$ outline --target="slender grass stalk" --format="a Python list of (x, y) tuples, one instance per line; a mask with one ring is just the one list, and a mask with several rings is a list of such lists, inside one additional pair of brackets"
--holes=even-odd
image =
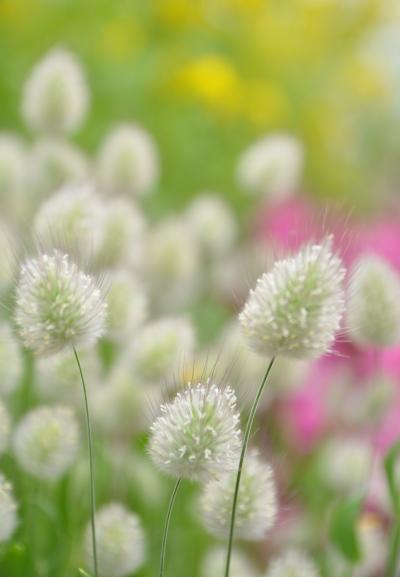
[(176, 483), (172, 492), (166, 516), (163, 534), (160, 561), (160, 569), (159, 576), (163, 577), (164, 573), (165, 562), (166, 552), (166, 548), (170, 523), (173, 509), (176, 498), (182, 480), (183, 479), (179, 478)]
[(225, 577), (229, 577), (230, 568), (233, 545), (235, 523), (238, 498), (244, 460), (246, 453), (255, 416), (262, 395), (269, 375), (276, 358), (272, 358), (268, 366), (265, 374), (252, 406), (245, 428), (242, 448), (239, 461), (233, 500), (230, 525), (227, 556), (225, 571)]
[(394, 526), (390, 540), (389, 551), (389, 555), (386, 569), (385, 573), (385, 577), (396, 577), (398, 574), (399, 561), (400, 553), (400, 520), (396, 519), (394, 522)]
[(80, 361), (75, 347), (73, 347), (74, 354), (78, 367), (82, 384), (84, 399), (86, 418), (87, 432), (89, 456), (90, 484), (91, 508), (91, 519), (92, 541), (94, 568), (94, 577), (98, 577), (98, 567), (97, 550), (96, 537), (95, 514), (96, 504), (94, 475), (93, 452), (93, 441), (89, 407), (87, 391)]

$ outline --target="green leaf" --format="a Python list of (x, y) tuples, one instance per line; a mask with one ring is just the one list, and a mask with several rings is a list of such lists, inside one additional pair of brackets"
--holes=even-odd
[(400, 489), (398, 480), (396, 476), (397, 463), (399, 463), (400, 459), (400, 441), (398, 441), (390, 448), (386, 455), (384, 462), (384, 467), (390, 496), (392, 504), (396, 517), (400, 517)]
[(83, 577), (90, 577), (92, 576), (83, 569), (81, 568), (78, 569), (80, 575)]
[(360, 544), (357, 535), (357, 523), (359, 519), (363, 501), (363, 497), (357, 496), (340, 502), (336, 504), (332, 512), (329, 535), (332, 542), (341, 554), (349, 561), (354, 564), (358, 562), (361, 558), (361, 553)]

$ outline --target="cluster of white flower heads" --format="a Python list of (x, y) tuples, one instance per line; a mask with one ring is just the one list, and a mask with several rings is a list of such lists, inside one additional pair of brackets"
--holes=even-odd
[(378, 256), (369, 255), (361, 258), (354, 267), (351, 277), (349, 287), (347, 322), (350, 334), (353, 340), (360, 345), (381, 347), (398, 345), (400, 341), (400, 276), (388, 263)]
[[(204, 558), (202, 564), (201, 575), (203, 577), (223, 576), (226, 562), (226, 556), (227, 552), (225, 547), (219, 547), (209, 551)], [(258, 573), (249, 560), (243, 553), (235, 549), (232, 553), (230, 569), (230, 577), (258, 577)]]
[(300, 550), (290, 549), (272, 560), (268, 569), (265, 577), (319, 577), (319, 572), (314, 562), (307, 554)]
[(140, 196), (148, 194), (154, 185), (158, 177), (158, 155), (155, 144), (151, 136), (138, 125), (125, 123), (115, 127), (105, 140), (98, 155), (98, 171), (99, 181), (103, 188), (111, 193), (129, 194), (133, 196)]
[[(138, 516), (127, 509), (119, 503), (114, 502), (102, 507), (96, 514), (96, 542), (97, 548), (99, 577), (124, 577), (137, 571), (144, 564), (146, 553), (145, 535)], [(91, 528), (89, 524), (86, 531), (85, 540), (86, 556), (88, 566), (93, 567), (93, 563), (91, 543)]]
[(17, 505), (14, 498), (12, 486), (6, 478), (0, 473), (0, 543), (8, 541), (12, 536), (18, 524), (17, 511)]
[(237, 404), (235, 393), (230, 387), (221, 388), (210, 382), (187, 385), (183, 392), (178, 393), (174, 400), (161, 406), (161, 414), (152, 425), (149, 446), (149, 452), (154, 462), (161, 470), (174, 477), (191, 479), (203, 482), (233, 470), (237, 465), (241, 446), (240, 417), (236, 410)]
[(70, 408), (57, 406), (51, 407), (44, 406), (34, 409), (27, 414), (17, 426), (13, 439), (14, 451), (17, 460), (22, 468), (33, 476), (42, 479), (56, 480), (65, 473), (75, 460), (79, 446), (79, 429), (77, 421), (73, 412)]
[[(262, 540), (275, 522), (278, 510), (276, 488), (272, 469), (270, 465), (262, 461), (255, 452), (250, 452), (245, 459), (239, 491), (235, 527), (235, 531), (238, 537), (248, 540)], [(233, 498), (236, 481), (237, 471), (235, 470), (216, 479), (212, 479), (204, 486), (200, 501), (201, 512), (204, 523), (209, 532), (216, 536), (225, 538), (229, 533)]]
[(25, 85), (22, 104), (22, 114), (29, 127), (34, 131), (48, 133), (71, 133), (77, 131), (85, 117), (89, 102), (89, 95), (84, 75), (79, 62), (73, 54), (61, 49), (53, 49), (35, 66)]
[(6, 407), (0, 398), (0, 456), (4, 452), (8, 445), (9, 438), (11, 426), (11, 421), (9, 413)]
[(271, 271), (262, 275), (258, 280), (255, 289), (251, 290), (247, 301), (239, 317), (243, 332), (250, 346), (262, 355), (275, 356), (279, 355), (297, 358), (315, 358), (329, 351), (340, 325), (345, 303), (343, 284), (345, 270), (339, 257), (333, 253), (331, 248), (332, 238), (328, 237), (323, 244), (309, 244), (293, 257), (275, 262)]
[(107, 310), (101, 289), (93, 277), (81, 271), (68, 255), (54, 249), (50, 254), (41, 253), (37, 258), (28, 259), (21, 267), (16, 293), (16, 304), (15, 319), (19, 334), (24, 345), (38, 354), (48, 354), (56, 352), (68, 346), (88, 346), (94, 343), (104, 334)]
[(370, 475), (373, 462), (373, 452), (370, 444), (361, 439), (353, 438), (333, 438), (323, 447), (320, 459), (320, 469), (322, 477), (326, 483), (334, 490), (342, 492), (350, 492), (364, 485), (367, 481)]
[(275, 134), (263, 138), (252, 145), (246, 150), (239, 159), (237, 171), (237, 178), (240, 186), (249, 193), (270, 195), (274, 197), (283, 198), (292, 194), (298, 185), (302, 174), (304, 155), (303, 146), (294, 136), (287, 134)]

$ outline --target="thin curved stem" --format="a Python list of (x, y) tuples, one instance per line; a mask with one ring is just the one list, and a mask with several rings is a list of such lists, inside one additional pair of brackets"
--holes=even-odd
[(261, 384), (254, 401), (245, 427), (243, 443), (239, 461), (233, 500), (231, 516), (229, 536), (227, 556), (225, 571), (225, 577), (229, 577), (231, 559), (233, 544), (236, 514), (239, 491), (243, 468), (243, 464), (247, 449), (254, 420), (262, 394), (264, 390), (268, 377), (273, 365), (275, 358), (272, 358), (269, 364)]
[(159, 576), (163, 577), (165, 564), (166, 548), (170, 523), (173, 509), (176, 498), (182, 480), (183, 479), (179, 478), (176, 483), (172, 492), (166, 516), (163, 534), (160, 561), (160, 569)]
[(98, 577), (98, 564), (97, 551), (96, 536), (95, 513), (96, 506), (95, 489), (93, 455), (93, 440), (90, 416), (87, 391), (80, 361), (75, 347), (73, 347), (74, 354), (78, 367), (82, 384), (84, 399), (86, 417), (87, 433), (88, 443), (89, 459), (90, 481), (91, 512), (91, 522), (92, 542), (94, 566), (94, 577)]
[(390, 540), (390, 544), (389, 555), (387, 566), (385, 574), (386, 577), (396, 577), (399, 564), (400, 550), (400, 521), (396, 519), (394, 522), (395, 523)]

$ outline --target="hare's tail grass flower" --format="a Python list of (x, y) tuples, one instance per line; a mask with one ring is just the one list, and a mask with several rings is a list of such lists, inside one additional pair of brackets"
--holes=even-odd
[(191, 383), (170, 402), (161, 406), (160, 414), (152, 426), (149, 447), (150, 455), (158, 468), (177, 479), (167, 511), (162, 544), (160, 567), (160, 577), (164, 575), (165, 554), (170, 520), (176, 496), (182, 479), (189, 479), (204, 482), (213, 477), (235, 469), (241, 444), (240, 421), (235, 393), (230, 387), (221, 388), (209, 379), (204, 382)]
[(332, 236), (328, 236), (322, 244), (308, 244), (295, 255), (275, 262), (270, 272), (265, 273), (258, 279), (255, 289), (250, 291), (248, 299), (239, 317), (240, 324), (250, 347), (260, 354), (271, 358), (265, 374), (251, 409), (245, 429), (233, 499), (225, 577), (229, 576), (238, 499), (244, 461), (256, 412), (276, 356), (284, 356), (294, 358), (315, 358), (329, 351), (340, 325), (345, 303), (343, 282), (346, 273), (340, 258), (332, 250)]

